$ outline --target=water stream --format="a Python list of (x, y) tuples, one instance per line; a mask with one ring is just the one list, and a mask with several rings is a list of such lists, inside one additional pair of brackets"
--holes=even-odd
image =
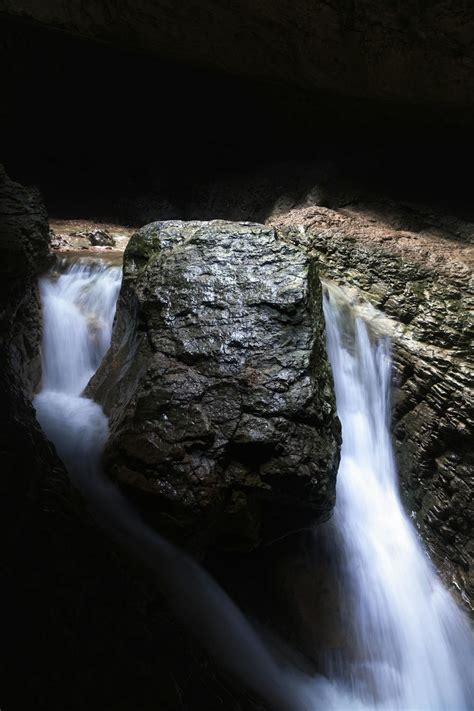
[(333, 523), (335, 554), (340, 561), (339, 580), (352, 607), (347, 622), (357, 647), (350, 659), (328, 659), (327, 678), (309, 679), (278, 665), (243, 614), (203, 569), (147, 527), (117, 488), (100, 471), (100, 455), (108, 436), (108, 422), (100, 406), (81, 394), (108, 349), (122, 271), (99, 260), (81, 260), (63, 265), (59, 272), (45, 276), (40, 283), (43, 312), (43, 383), (34, 403), (40, 424), (57, 449), (77, 487), (82, 491), (94, 516), (110, 535), (127, 547), (155, 572), (157, 583), (178, 614), (217, 659), (269, 702), (271, 708), (290, 711), (324, 709), (436, 710), (457, 711), (472, 709), (472, 637), (466, 620), (437, 577), (400, 505), (389, 430), (391, 357), (388, 339), (372, 339), (364, 322), (355, 318), (336, 291), (325, 299), (328, 349), (334, 375), (338, 412), (342, 423), (343, 443), (338, 482), (338, 499)]
[(356, 645), (350, 659), (336, 659), (332, 669), (338, 684), (370, 708), (430, 711), (441, 709), (457, 710), (474, 708), (473, 677), (474, 647), (469, 623), (437, 576), (401, 503), (390, 433), (391, 347), (389, 338), (376, 336), (362, 318), (355, 317), (342, 291), (333, 287), (326, 291), (324, 303), (328, 351), (334, 379), (338, 414), (341, 422), (343, 442), (337, 484), (337, 502), (331, 527), (340, 588), (350, 603), (350, 613), (346, 622), (350, 627), (349, 635)]

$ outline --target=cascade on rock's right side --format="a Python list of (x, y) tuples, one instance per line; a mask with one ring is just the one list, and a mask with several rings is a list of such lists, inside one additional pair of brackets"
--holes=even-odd
[(389, 426), (390, 416), (391, 357), (389, 338), (376, 336), (364, 320), (356, 316), (343, 292), (333, 285), (326, 285), (324, 305), (328, 351), (334, 378), (338, 414), (341, 421), (343, 440), (337, 486), (337, 501), (333, 520), (327, 525), (333, 559), (337, 561), (337, 576), (347, 618), (342, 620), (351, 641), (351, 653), (328, 654), (327, 672), (335, 686), (336, 708), (342, 708), (340, 694), (370, 708), (420, 711), (472, 709), (474, 704), (472, 665), (474, 646), (469, 623), (437, 576), (402, 505), (399, 494)]

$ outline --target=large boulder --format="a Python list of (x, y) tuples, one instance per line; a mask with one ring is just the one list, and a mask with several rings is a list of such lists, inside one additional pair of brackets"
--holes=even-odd
[(324, 341), (324, 323), (321, 310), (321, 290), (315, 260), (309, 258), (294, 244), (298, 236), (288, 229), (278, 230), (249, 222), (156, 222), (139, 230), (125, 251), (123, 284), (111, 349), (91, 384), (91, 392), (110, 416), (111, 434), (105, 455), (106, 470), (114, 479), (157, 497), (152, 508), (159, 512), (160, 527), (180, 540), (209, 535), (223, 547), (252, 547), (263, 537), (278, 535), (328, 517), (334, 504), (339, 432)]

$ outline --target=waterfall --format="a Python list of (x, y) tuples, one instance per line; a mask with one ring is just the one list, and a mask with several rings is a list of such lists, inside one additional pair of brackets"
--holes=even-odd
[(91, 400), (82, 396), (82, 392), (103, 358), (110, 344), (114, 315), (121, 282), (121, 268), (107, 265), (103, 260), (80, 259), (72, 262), (63, 260), (55, 270), (40, 280), (40, 292), (43, 316), (42, 357), (42, 389), (34, 400), (38, 420), (50, 440), (54, 443), (74, 482), (81, 489), (94, 485), (88, 473), (97, 461), (108, 437), (107, 420), (100, 407)]
[(311, 678), (278, 665), (249, 622), (212, 578), (192, 560), (149, 528), (120, 492), (101, 472), (100, 456), (108, 436), (108, 421), (100, 406), (82, 394), (110, 344), (112, 327), (122, 271), (98, 259), (62, 263), (60, 272), (47, 275), (39, 282), (43, 309), (43, 387), (34, 402), (40, 424), (62, 458), (75, 485), (82, 491), (92, 513), (110, 536), (135, 554), (154, 572), (157, 584), (180, 618), (192, 628), (208, 651), (269, 703), (271, 709), (298, 711), (362, 709), (413, 711), (459, 711), (473, 708), (469, 688), (473, 651), (468, 623), (436, 576), (400, 503), (389, 430), (390, 402), (390, 344), (387, 338), (374, 338), (363, 321), (356, 318), (338, 292), (327, 292), (324, 305), (328, 349), (334, 377), (338, 412), (342, 425), (343, 440), (334, 521), (328, 524), (335, 557), (338, 561), (339, 588), (347, 599), (351, 612), (344, 620), (356, 645), (353, 656), (328, 660), (327, 678)]
[(389, 338), (372, 334), (366, 322), (355, 316), (342, 290), (326, 287), (324, 303), (328, 352), (333, 373), (338, 413), (342, 428), (342, 448), (337, 484), (337, 501), (330, 529), (333, 540), (333, 556), (338, 562), (339, 587), (349, 604), (349, 631), (355, 647), (350, 659), (332, 660), (331, 668), (335, 683), (365, 708), (398, 709), (402, 711), (466, 710), (474, 708), (473, 685), (474, 648), (469, 624), (437, 576), (418, 539), (415, 529), (403, 509), (400, 499), (390, 433), (391, 348)]

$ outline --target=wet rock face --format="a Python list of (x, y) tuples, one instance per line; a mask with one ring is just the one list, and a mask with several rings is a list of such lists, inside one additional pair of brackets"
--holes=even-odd
[(0, 344), (1, 358), (6, 360), (2, 371), (15, 372), (15, 377), (27, 393), (31, 394), (39, 382), (40, 372), (39, 343), (40, 339), (40, 319), (37, 286), (37, 275), (47, 267), (51, 260), (49, 252), (49, 235), (46, 211), (38, 191), (23, 187), (9, 178), (2, 166), (0, 166), (0, 260), (1, 268), (0, 291)]
[(338, 453), (338, 434), (329, 371), (325, 353), (320, 285), (314, 262), (292, 243), (292, 230), (277, 230), (257, 224), (216, 222), (164, 222), (147, 225), (133, 237), (125, 252), (123, 284), (112, 348), (92, 383), (92, 392), (110, 414), (111, 434), (105, 457), (107, 471), (117, 480), (159, 496), (156, 506), (187, 538), (198, 529), (209, 529), (222, 546), (252, 547), (264, 536), (282, 533), (305, 522), (326, 519), (332, 510)]
[(472, 535), (474, 523), (473, 481), (474, 461), (472, 450), (474, 423), (472, 404), (473, 371), (472, 366), (452, 358), (445, 352), (433, 348), (431, 353), (421, 351), (416, 354), (402, 343), (395, 349), (396, 382), (398, 386), (394, 404), (394, 433), (399, 464), (409, 502), (436, 556), (450, 570), (453, 581), (465, 594), (471, 608), (474, 600), (473, 540)]
[(38, 497), (43, 482), (48, 475), (53, 489), (61, 489), (61, 473), (66, 479), (63, 467), (41, 432), (29, 399), (41, 378), (40, 351), (41, 319), (37, 286), (37, 276), (49, 263), (49, 236), (46, 212), (39, 193), (12, 181), (0, 165), (0, 402), (0, 468), (2, 472), (1, 520), (2, 532), (1, 542), (8, 540), (11, 548), (15, 546), (15, 528)]
[(473, 226), (463, 225), (462, 234), (439, 224), (411, 231), (403, 221), (394, 227), (372, 215), (367, 219), (322, 208), (312, 208), (288, 214), (283, 221), (290, 223), (305, 222), (309, 249), (319, 255), (321, 274), (343, 285), (356, 287), (357, 293), (391, 317), (381, 328), (390, 331), (394, 344), (394, 381), (393, 430), (401, 484), (409, 510), (414, 512), (416, 521), (439, 567), (462, 593), (469, 606), (474, 599), (473, 538), (474, 510), (474, 494), (472, 441), (474, 430), (472, 399), (474, 379), (471, 345), (473, 333), (472, 308), (474, 300), (471, 281), (474, 251), (472, 244)]

